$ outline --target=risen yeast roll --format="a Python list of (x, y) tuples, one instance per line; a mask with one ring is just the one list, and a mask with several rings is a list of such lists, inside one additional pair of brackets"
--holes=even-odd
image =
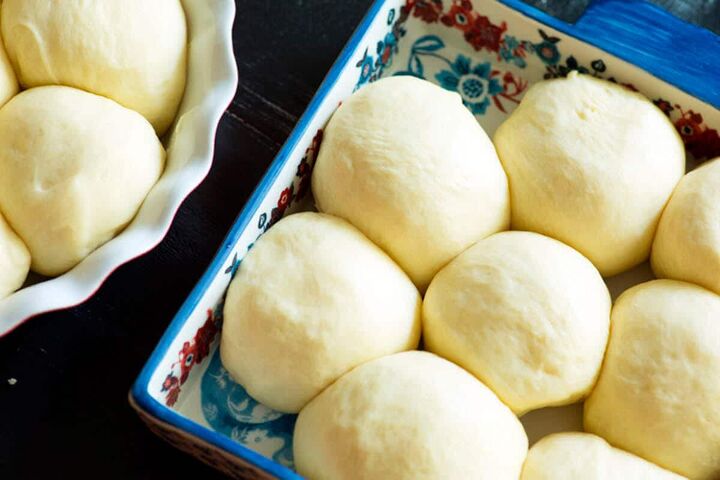
[(220, 345), (222, 362), (233, 378), (244, 386), (250, 395), (267, 406), (285, 412), (296, 412), (337, 378), (358, 364), (392, 353), (416, 348), (419, 340), (421, 300), (417, 290), (405, 273), (383, 252), (354, 227), (342, 219), (318, 213), (301, 213), (286, 217), (260, 238), (244, 259), (228, 291), (224, 313), (224, 325)]
[(474, 374), (493, 390), (509, 407), (519, 414), (542, 407), (573, 403), (589, 393), (599, 373), (610, 329), (610, 294), (600, 275), (593, 265), (578, 252), (556, 240), (530, 232), (502, 232), (486, 238), (461, 254), (439, 272), (428, 289), (423, 306), (423, 334), (427, 349), (453, 361)]
[(45, 275), (58, 275), (72, 268), (95, 249), (113, 237), (132, 220), (150, 189), (158, 179), (163, 169), (165, 152), (150, 124), (140, 115), (105, 98), (68, 87), (51, 86), (27, 90), (15, 97), (0, 110), (0, 208), (16, 232), (24, 241), (32, 255), (32, 270)]
[(494, 139), (498, 153), (509, 178), (513, 229), (534, 231), (560, 240), (576, 249), (591, 260), (604, 276), (614, 275), (645, 261), (649, 255), (654, 234), (664, 206), (685, 171), (684, 145), (674, 127), (667, 117), (645, 97), (617, 84), (573, 72), (568, 77), (538, 83), (529, 90), (520, 105), (498, 130)]
[(426, 81), (410, 77), (390, 77), (364, 87), (344, 102), (334, 114), (325, 131), (312, 182), (317, 207), (322, 211), (347, 219), (396, 260), (423, 292), (435, 273), (455, 256), (479, 239), (509, 227), (509, 210), (507, 180), (491, 142), (470, 112), (464, 107), (460, 97)]
[(585, 404), (585, 429), (603, 437), (615, 446), (636, 454), (663, 467), (696, 480), (715, 480), (720, 477), (720, 358), (720, 296), (695, 285), (671, 280), (657, 280), (631, 288), (618, 299), (613, 309), (611, 334), (603, 369), (595, 389)]
[(521, 480), (609, 480), (618, 479), (627, 480), (681, 480), (685, 478), (663, 469), (641, 458), (618, 449), (614, 448), (601, 438), (590, 433), (568, 433), (554, 434), (544, 438), (533, 446), (528, 453)]
[(9, 57), (23, 86), (62, 85), (75, 87), (113, 99), (122, 105), (139, 112), (151, 122), (159, 135), (163, 134), (175, 117), (185, 86), (187, 62), (187, 32), (185, 16), (180, 0), (65, 0), (59, 1), (37, 0), (3, 0), (2, 5), (2, 31)]
[(302, 410), (296, 423), (293, 444), (295, 462), (299, 473), (310, 480), (434, 480), (441, 479), (518, 480), (527, 451), (528, 440), (521, 424), (508, 408), (484, 385), (459, 367), (428, 352), (404, 352), (363, 364), (341, 378), (313, 400)]
[(687, 281), (701, 285), (720, 294), (720, 157), (686, 175), (675, 190), (662, 216), (654, 242), (651, 259), (654, 272), (660, 277)]
[(15, 73), (9, 60), (1, 36), (0, 37), (0, 107), (6, 103), (11, 98), (18, 93), (19, 87)]
[(2, 215), (0, 215), (0, 299), (2, 299), (21, 287), (25, 280), (29, 271), (30, 265), (30, 255), (26, 247), (22, 241), (9, 226)]

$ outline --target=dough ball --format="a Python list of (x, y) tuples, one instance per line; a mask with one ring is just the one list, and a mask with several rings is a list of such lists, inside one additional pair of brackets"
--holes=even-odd
[(23, 86), (64, 85), (74, 87), (110, 98), (124, 106), (140, 113), (151, 122), (160, 136), (165, 132), (174, 119), (185, 88), (187, 61), (187, 37), (185, 16), (180, 0), (97, 0), (91, 1), (5, 0), (2, 4), (2, 33), (5, 39), (8, 54)]
[(661, 468), (641, 458), (610, 446), (605, 440), (592, 434), (582, 433), (563, 433), (547, 436), (530, 449), (525, 463), (521, 480), (610, 480), (614, 479), (631, 480), (680, 480), (684, 478)]
[(638, 455), (663, 467), (696, 480), (720, 479), (720, 351), (720, 296), (695, 285), (671, 280), (657, 280), (634, 287), (623, 294), (617, 301), (612, 313), (612, 329), (604, 366), (597, 385), (585, 405), (585, 427), (587, 431), (600, 435), (616, 446)]
[(661, 213), (673, 190), (685, 172), (685, 150), (679, 135), (667, 117), (645, 97), (613, 83), (573, 72), (568, 77), (538, 83), (529, 90), (521, 104), (496, 132), (495, 144), (510, 182), (513, 229), (534, 231), (560, 240), (576, 249), (592, 261), (604, 276), (612, 276), (645, 261), (649, 256), (652, 242)]
[(0, 214), (0, 300), (8, 296), (22, 286), (29, 272), (31, 259), (27, 248), (20, 238), (15, 233)]
[(458, 254), (478, 240), (509, 227), (509, 198), (506, 178), (491, 142), (473, 116), (464, 106), (458, 94), (449, 92), (429, 82), (410, 77), (390, 77), (364, 87), (344, 102), (335, 113), (327, 126), (312, 180), (313, 192), (319, 210), (344, 218), (356, 226), (400, 264), (420, 290), (424, 291), (437, 271)]
[(459, 367), (428, 352), (404, 352), (366, 363), (348, 373), (313, 400), (300, 413), (295, 428), (293, 445), (296, 466), (299, 473), (310, 480), (377, 480), (382, 479), (405, 480), (465, 479), (488, 480), (518, 480), (527, 451), (528, 441), (521, 424), (508, 408), (485, 386)]
[(316, 213), (299, 213), (281, 220), (259, 240), (244, 259), (228, 291), (224, 313), (224, 324), (221, 342), (221, 357), (225, 367), (236, 381), (243, 385), (252, 397), (275, 410), (295, 413), (337, 378), (359, 364), (388, 354), (416, 348), (419, 342), (421, 305), (419, 293), (407, 276), (391, 259), (354, 227), (339, 218)]
[(688, 281), (702, 286), (720, 294), (720, 157), (694, 171), (681, 180), (665, 210), (659, 224), (652, 251), (652, 264), (655, 274), (659, 277)]
[(27, 90), (15, 97), (0, 110), (0, 206), (8, 221), (26, 244), (32, 255), (32, 269), (41, 274), (54, 276), (71, 269), (94, 250), (115, 236), (132, 220), (149, 191), (158, 179), (163, 169), (165, 152), (149, 123), (140, 115), (105, 98), (68, 87), (50, 86)]
[[(6, 103), (11, 98), (18, 93), (19, 87), (15, 73), (9, 60), (1, 37), (0, 40), (0, 107)], [(0, 0), (0, 8), (2, 3)]]
[(475, 375), (493, 390), (505, 404), (519, 414), (542, 407), (570, 404), (586, 396), (593, 386), (599, 373), (609, 334), (611, 301), (609, 292), (600, 275), (592, 264), (578, 252), (560, 242), (538, 234), (526, 232), (503, 232), (484, 239), (460, 255), (438, 273), (428, 289), (423, 306), (424, 343), (427, 349), (455, 362)]

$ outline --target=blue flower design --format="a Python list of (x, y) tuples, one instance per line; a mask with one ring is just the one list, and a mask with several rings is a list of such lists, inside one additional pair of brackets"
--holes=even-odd
[(460, 54), (450, 66), (452, 70), (443, 70), (437, 74), (436, 78), (442, 87), (448, 90), (458, 92), (461, 96), (465, 105), (476, 115), (481, 115), (485, 114), (492, 97), (503, 92), (503, 87), (497, 79), (491, 78), (492, 70), (491, 62), (477, 64), (473, 68), (470, 58)]
[(512, 63), (521, 68), (526, 68), (526, 62), (523, 57), (515, 55), (515, 51), (522, 45), (515, 36), (505, 35), (500, 45), (499, 55), (505, 62)]
[(546, 40), (544, 41), (533, 45), (535, 52), (540, 59), (547, 65), (554, 65), (558, 63), (561, 58), (561, 55), (555, 43), (551, 41)]

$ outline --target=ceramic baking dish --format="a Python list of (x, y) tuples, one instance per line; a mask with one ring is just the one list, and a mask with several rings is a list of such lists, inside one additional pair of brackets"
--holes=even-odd
[(93, 295), (111, 273), (123, 264), (145, 253), (154, 247), (164, 238), (181, 203), (199, 184), (208, 173), (212, 162), (216, 129), (222, 115), (234, 96), (237, 84), (237, 73), (232, 44), (232, 28), (235, 12), (234, 0), (182, 0), (188, 24), (189, 42), (188, 73), (186, 89), (176, 121), (163, 139), (168, 153), (166, 169), (158, 183), (154, 186), (132, 223), (118, 236), (94, 252), (68, 273), (54, 279), (47, 279), (32, 275), (23, 289), (0, 302), (0, 338), (30, 318), (39, 314), (76, 305)]
[[(595, 1), (575, 24), (567, 24), (517, 0), (382, 0), (375, 2), (332, 69), (298, 125), (239, 216), (217, 256), (167, 330), (132, 389), (130, 402), (153, 430), (169, 442), (221, 470), (239, 478), (300, 478), (293, 470), (292, 433), (295, 417), (274, 412), (250, 398), (241, 386), (234, 383), (222, 367), (217, 349), (225, 290), (251, 244), (286, 214), (312, 207), (310, 180), (314, 160), (322, 141), (322, 129), (340, 101), (365, 84), (395, 74), (415, 75), (459, 92), (466, 104), (489, 134), (509, 115), (532, 83), (578, 70), (621, 83), (646, 94), (670, 117), (685, 141), (691, 166), (720, 154), (720, 39), (715, 34), (683, 22), (651, 4), (640, 1), (611, 0)], [(550, 432), (580, 429), (581, 405), (535, 411), (522, 418), (532, 442)], [(645, 265), (608, 281), (613, 295), (651, 277), (649, 266)]]

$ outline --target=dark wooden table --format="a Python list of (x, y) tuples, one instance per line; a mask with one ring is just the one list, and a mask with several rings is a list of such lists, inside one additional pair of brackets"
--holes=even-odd
[[(164, 444), (147, 430), (127, 404), (127, 392), (162, 333), (210, 261), (246, 199), (299, 118), (338, 53), (372, 1), (368, 0), (237, 0), (238, 11), (233, 35), (240, 78), (239, 90), (219, 127), (214, 167), (206, 181), (186, 200), (166, 240), (150, 254), (118, 270), (92, 299), (76, 309), (38, 317), (0, 341), (0, 479), (85, 478), (89, 475), (104, 479), (220, 478), (219, 474)], [(658, 0), (685, 17), (720, 31), (720, 0)], [(584, 0), (534, 0), (543, 8), (572, 17), (582, 10)], [(14, 386), (6, 381), (11, 378), (18, 379)]]

